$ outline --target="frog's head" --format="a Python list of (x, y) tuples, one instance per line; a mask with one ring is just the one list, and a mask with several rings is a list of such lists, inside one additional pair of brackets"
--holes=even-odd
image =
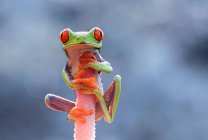
[(60, 35), (60, 39), (63, 44), (63, 48), (66, 52), (67, 49), (74, 48), (82, 46), (88, 46), (90, 48), (97, 49), (101, 49), (102, 47), (102, 39), (104, 38), (104, 34), (102, 30), (97, 27), (93, 27), (89, 32), (74, 32), (68, 28), (61, 31)]

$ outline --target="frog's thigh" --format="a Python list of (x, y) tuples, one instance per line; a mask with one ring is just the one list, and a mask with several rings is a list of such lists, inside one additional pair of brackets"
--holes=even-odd
[(57, 95), (49, 94), (47, 95), (46, 95), (45, 99), (45, 103), (47, 107), (53, 110), (58, 111), (64, 112), (68, 113), (75, 105), (75, 103), (74, 102), (58, 96)]

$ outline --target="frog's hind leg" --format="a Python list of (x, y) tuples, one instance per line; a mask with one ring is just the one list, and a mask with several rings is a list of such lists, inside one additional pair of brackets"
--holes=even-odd
[(111, 123), (113, 121), (117, 107), (119, 100), (121, 89), (121, 77), (118, 75), (117, 74), (114, 78), (113, 82), (111, 84), (107, 90), (104, 95), (105, 105), (101, 102), (97, 103), (96, 108), (96, 121), (97, 121), (103, 117), (104, 114), (104, 118), (106, 122)]
[(111, 114), (111, 118), (112, 120), (110, 121), (113, 121), (115, 114), (118, 104), (120, 96), (121, 90), (121, 77), (118, 75), (117, 74), (114, 78), (114, 80), (106, 92), (104, 96), (105, 99), (107, 103), (108, 109), (109, 107), (109, 113)]
[(75, 102), (73, 102), (69, 100), (63, 98), (56, 95), (50, 94), (48, 94), (45, 98), (45, 103), (47, 107), (53, 110), (58, 111), (64, 112), (68, 113), (68, 115), (67, 119), (73, 121), (77, 121), (83, 123), (84, 123), (87, 121), (82, 117), (86, 115), (91, 115), (93, 112), (91, 110), (87, 110), (81, 109), (75, 107)]
[(66, 112), (66, 113), (70, 112), (71, 109), (75, 106), (75, 102), (71, 101), (56, 95), (51, 94), (47, 94), (49, 95), (46, 95), (45, 99), (45, 103), (47, 107), (53, 110), (57, 111)]
[(64, 112), (68, 113), (68, 115), (67, 119), (73, 121), (78, 121), (84, 123), (86, 122), (84, 118), (82, 117), (86, 115), (91, 115), (93, 112), (91, 110), (87, 111), (89, 110), (80, 109), (75, 107), (75, 103), (69, 100), (63, 98), (56, 95), (51, 94), (47, 94), (49, 95), (46, 95), (45, 99), (45, 103), (47, 107), (53, 110), (58, 111)]

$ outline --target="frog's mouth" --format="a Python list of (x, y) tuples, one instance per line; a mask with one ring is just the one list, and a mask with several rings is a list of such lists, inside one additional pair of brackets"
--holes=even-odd
[(74, 53), (78, 52), (76, 51), (82, 52), (82, 53), (86, 51), (89, 51), (93, 52), (97, 50), (97, 51), (101, 51), (100, 50), (97, 45), (91, 44), (87, 44), (83, 42), (82, 42), (78, 44), (73, 44), (65, 47), (64, 50), (68, 58), (69, 54)]
[(67, 73), (69, 79), (72, 80), (74, 79), (74, 75), (76, 74), (78, 70), (79, 58), (83, 53), (87, 51), (91, 51), (95, 57), (96, 57), (97, 61), (101, 62), (105, 61), (100, 55), (99, 51), (101, 51), (93, 45), (87, 44), (76, 44), (71, 46), (64, 49), (64, 50), (68, 59), (67, 62), (67, 63), (64, 69)]
[(83, 49), (88, 47), (89, 48), (99, 49), (98, 50), (102, 47), (100, 45), (87, 43), (83, 42), (79, 42), (81, 43), (71, 44), (69, 45), (64, 47), (64, 51), (67, 51), (69, 49), (73, 49), (71, 50), (79, 48), (77, 49)]

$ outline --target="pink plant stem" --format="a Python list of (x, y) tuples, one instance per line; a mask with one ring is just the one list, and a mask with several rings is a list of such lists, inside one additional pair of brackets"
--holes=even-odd
[(92, 115), (84, 116), (85, 120), (86, 118), (86, 123), (83, 124), (79, 122), (75, 122), (75, 127), (74, 132), (75, 130), (74, 136), (74, 140), (95, 140), (95, 100), (93, 95), (89, 95), (77, 92), (76, 105), (77, 108), (81, 108), (87, 110), (92, 110), (93, 112), (93, 114)]

